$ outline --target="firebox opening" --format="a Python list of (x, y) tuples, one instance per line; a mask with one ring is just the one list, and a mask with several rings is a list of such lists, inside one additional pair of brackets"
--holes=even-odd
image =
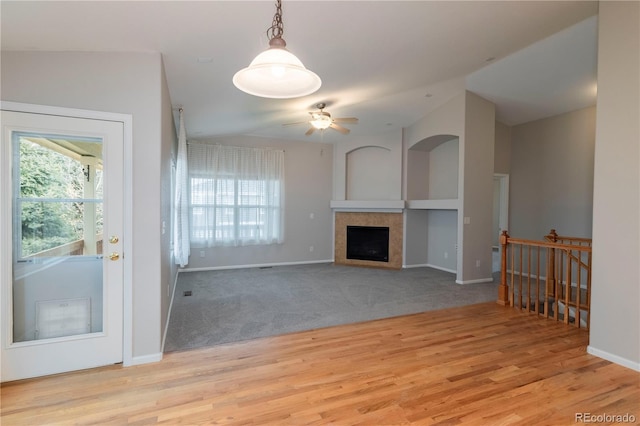
[(346, 251), (346, 258), (351, 259), (366, 260), (384, 262), (389, 262), (389, 227), (353, 226), (347, 226)]

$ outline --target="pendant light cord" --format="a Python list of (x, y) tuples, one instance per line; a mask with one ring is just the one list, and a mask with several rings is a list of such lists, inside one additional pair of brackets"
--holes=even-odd
[(270, 41), (271, 40), (276, 38), (281, 39), (284, 31), (283, 29), (282, 14), (282, 9), (281, 0), (276, 0), (276, 12), (273, 19), (272, 25), (267, 31), (267, 35)]

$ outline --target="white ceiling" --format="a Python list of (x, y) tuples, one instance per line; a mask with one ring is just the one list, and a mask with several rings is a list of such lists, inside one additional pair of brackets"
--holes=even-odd
[[(466, 88), (496, 103), (498, 119), (507, 124), (518, 124), (595, 104), (597, 33), (597, 2), (567, 1), (323, 1), (283, 0), (284, 38), (289, 49), (324, 80), (320, 91), (302, 98), (286, 100), (263, 99), (240, 92), (231, 82), (232, 76), (269, 45), (266, 33), (275, 12), (274, 1), (110, 1), (32, 2), (0, 1), (2, 50), (161, 52), (163, 58), (173, 107), (184, 106), (187, 135), (194, 140), (233, 134), (248, 134), (297, 140), (334, 142), (359, 135), (364, 136), (409, 126)], [(333, 117), (354, 116), (361, 120), (347, 137), (331, 130), (305, 137), (306, 125), (282, 127), (284, 123), (304, 121), (317, 102), (325, 102)]]

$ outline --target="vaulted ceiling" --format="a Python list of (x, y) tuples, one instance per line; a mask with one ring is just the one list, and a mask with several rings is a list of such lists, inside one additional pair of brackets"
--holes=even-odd
[[(246, 134), (297, 140), (335, 142), (358, 135), (364, 136), (409, 126), (466, 88), (496, 103), (498, 120), (513, 125), (589, 106), (596, 101), (597, 1), (315, 1), (283, 0), (284, 37), (290, 50), (323, 79), (320, 91), (302, 98), (283, 100), (263, 99), (240, 92), (232, 83), (232, 76), (268, 46), (267, 32), (276, 10), (273, 1), (115, 1), (28, 2), (4, 0), (0, 3), (2, 50), (161, 52), (164, 62), (172, 104), (184, 108), (188, 137), (200, 139), (232, 134)], [(348, 136), (329, 130), (304, 137), (307, 126), (281, 126), (285, 123), (303, 121), (318, 102), (324, 102), (333, 117), (354, 116), (360, 119)]]

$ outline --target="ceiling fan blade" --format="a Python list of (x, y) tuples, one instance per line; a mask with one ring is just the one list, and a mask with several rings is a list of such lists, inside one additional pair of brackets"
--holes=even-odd
[(330, 125), (330, 129), (331, 128), (338, 131), (343, 134), (347, 134), (351, 131), (350, 130), (337, 124), (333, 123)]
[(354, 124), (358, 123), (358, 118), (352, 117), (344, 117), (340, 118), (336, 118), (332, 120), (335, 122), (348, 123), (352, 123)]
[(316, 129), (314, 128), (316, 127), (311, 126), (307, 131), (305, 134), (307, 136), (311, 135)]
[(281, 125), (285, 126), (289, 126), (302, 124), (306, 124), (309, 122), (307, 121), (299, 121), (301, 122), (286, 123)]

